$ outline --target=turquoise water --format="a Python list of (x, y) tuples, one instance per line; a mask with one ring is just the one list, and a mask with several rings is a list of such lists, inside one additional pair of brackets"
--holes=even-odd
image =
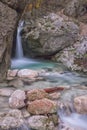
[(33, 70), (42, 69), (48, 69), (46, 68), (50, 69), (54, 68), (58, 66), (58, 63), (53, 62), (49, 61), (42, 60), (44, 61), (40, 60), (37, 60), (25, 58), (20, 58), (22, 59), (12, 59), (11, 64), (11, 69), (26, 69), (24, 68), (31, 69), (35, 69)]

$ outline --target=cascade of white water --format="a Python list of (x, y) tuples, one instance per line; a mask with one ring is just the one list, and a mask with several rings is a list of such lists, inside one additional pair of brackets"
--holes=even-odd
[(23, 51), (21, 38), (21, 34), (20, 34), (23, 27), (24, 22), (22, 20), (21, 22), (20, 20), (19, 25), (17, 29), (17, 33), (16, 44), (16, 49), (15, 56), (18, 60), (19, 59), (23, 58)]
[(22, 42), (21, 36), (21, 32), (23, 28), (24, 21), (20, 21), (19, 24), (19, 25), (17, 29), (17, 33), (16, 44), (15, 56), (16, 57), (12, 59), (11, 62), (11, 68), (17, 68), (21, 66), (28, 66), (28, 65), (37, 63), (38, 62), (34, 60), (29, 58), (26, 58), (23, 53)]

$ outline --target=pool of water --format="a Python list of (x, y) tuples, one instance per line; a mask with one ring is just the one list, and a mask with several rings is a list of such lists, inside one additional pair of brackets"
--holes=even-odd
[(58, 64), (54, 62), (48, 61), (42, 60), (44, 61), (40, 60), (30, 59), (29, 57), (29, 59), (24, 57), (20, 59), (12, 59), (11, 64), (11, 68), (14, 69), (26, 69), (24, 68), (32, 69), (36, 69), (34, 70), (41, 69), (45, 69), (43, 68), (47, 69), (45, 68), (51, 68), (51, 69), (55, 67), (57, 67)]

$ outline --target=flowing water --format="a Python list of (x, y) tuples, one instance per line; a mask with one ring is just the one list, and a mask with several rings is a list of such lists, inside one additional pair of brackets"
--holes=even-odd
[(19, 25), (17, 29), (17, 33), (16, 44), (16, 50), (15, 57), (18, 59), (22, 59), (23, 57), (23, 51), (22, 46), (21, 35), (20, 34), (22, 30), (23, 26), (23, 22), (24, 24), (23, 20), (22, 22), (19, 22)]
[[(67, 129), (64, 130), (67, 130), (68, 128), (73, 128), (73, 130), (87, 130), (87, 115), (78, 114), (74, 112), (68, 115), (64, 112), (66, 111), (60, 111), (59, 114), (60, 118), (62, 122), (62, 125), (64, 123), (64, 128), (66, 125)], [(62, 130), (62, 126), (63, 127), (61, 124), (60, 126), (60, 130)], [(72, 129), (70, 129), (70, 130), (71, 130)]]
[[(79, 74), (75, 72), (71, 72), (61, 64), (60, 63), (56, 63), (47, 61), (36, 60), (24, 57), (22, 45), (21, 36), (20, 34), (23, 27), (23, 22), (24, 21), (20, 22), (17, 30), (17, 35), (16, 48), (16, 52), (15, 57), (16, 58), (12, 59), (11, 68), (14, 69), (16, 68), (21, 69), (25, 68), (36, 69), (45, 69), (50, 70), (46, 72), (48, 73), (43, 73), (39, 76), (41, 76), (46, 80), (44, 81), (40, 81), (33, 83), (34, 84), (27, 87), (26, 85), (25, 88), (26, 89), (34, 87), (36, 88), (40, 86), (41, 86), (41, 88), (47, 87), (51, 86), (49, 87), (54, 87), (60, 85), (82, 85), (86, 84), (87, 87), (87, 76), (82, 74)], [(78, 130), (79, 127), (83, 129), (80, 130), (87, 130), (87, 116), (76, 114), (78, 113), (72, 113), (71, 115), (67, 116), (64, 112), (60, 112), (59, 114), (62, 121), (69, 124), (74, 127), (78, 129), (74, 129), (77, 130)]]

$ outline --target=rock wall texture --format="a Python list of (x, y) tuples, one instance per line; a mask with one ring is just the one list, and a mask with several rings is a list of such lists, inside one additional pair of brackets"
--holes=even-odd
[(12, 44), (14, 31), (16, 26), (17, 19), (17, 15), (16, 11), (10, 8), (6, 5), (4, 5), (1, 1), (0, 4), (0, 81), (4, 79), (6, 75), (6, 72), (10, 63), (11, 48)]

